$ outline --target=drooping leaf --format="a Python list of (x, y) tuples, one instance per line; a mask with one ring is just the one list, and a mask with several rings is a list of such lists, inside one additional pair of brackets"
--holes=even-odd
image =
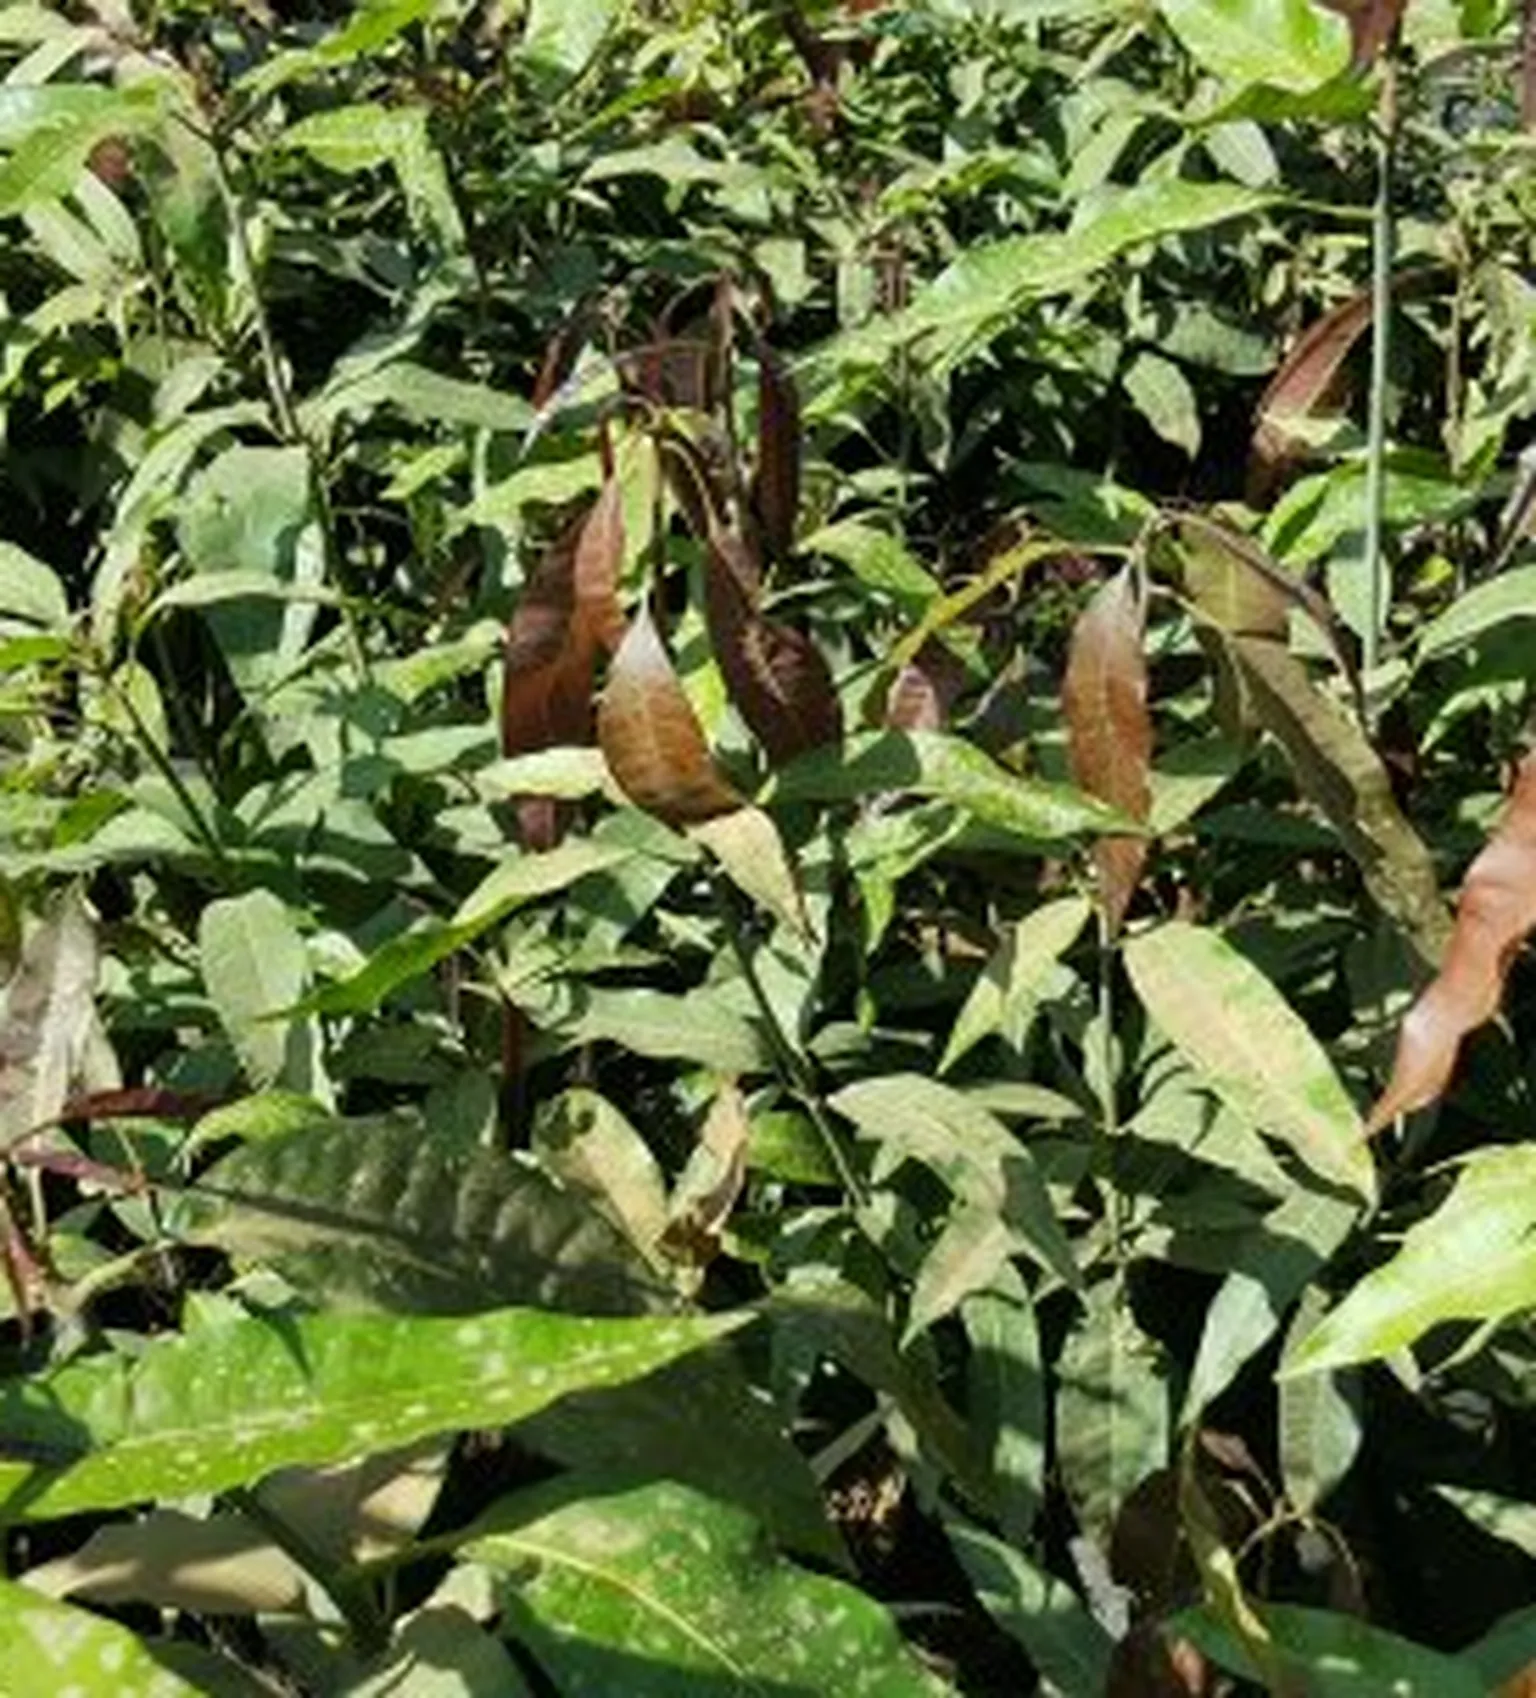
[(804, 1571), (774, 1556), (749, 1516), (671, 1481), (604, 1490), (602, 1479), (553, 1481), (507, 1500), (488, 1516), (486, 1531), (465, 1546), (466, 1556), (509, 1575), (505, 1604), (519, 1637), (562, 1690), (580, 1689), (595, 1698), (701, 1698), (772, 1690), (777, 1686), (883, 1698), (936, 1698), (945, 1688), (906, 1651), (891, 1620), (875, 1601), (839, 1581)]
[(1168, 1368), (1160, 1350), (1139, 1328), (1114, 1281), (1102, 1281), (1088, 1290), (1083, 1312), (1077, 1317), (1061, 1351), (1056, 1409), (1059, 1463), (1078, 1518), (1088, 1536), (1104, 1546), (1121, 1505), (1138, 1484), (1169, 1461), (1170, 1423)]
[(58, 1464), (0, 1460), (0, 1516), (13, 1520), (116, 1507), (155, 1497), (179, 1497), (253, 1482), (283, 1466), (317, 1466), (457, 1429), (505, 1424), (532, 1414), (567, 1393), (628, 1382), (742, 1325), (743, 1316), (596, 1318), (517, 1308), (488, 1312), (469, 1319), (321, 1314), (249, 1317), (179, 1335), (149, 1339), (135, 1357), (111, 1354), (76, 1360), (50, 1373), (0, 1382), (0, 1453), (53, 1451)]
[(981, 750), (947, 733), (888, 730), (851, 735), (839, 749), (824, 749), (803, 757), (773, 781), (772, 799), (779, 801), (849, 801), (889, 791), (939, 799), (963, 809), (977, 820), (1037, 844), (1058, 842), (1097, 831), (1123, 830), (1130, 822), (1113, 810), (1069, 786), (1013, 775)]
[(962, 1202), (997, 1215), (1010, 1231), (1017, 1247), (1071, 1288), (1080, 1284), (1075, 1259), (1031, 1152), (996, 1117), (955, 1089), (917, 1075), (899, 1074), (862, 1080), (843, 1088), (830, 1099), (833, 1107), (854, 1122), (876, 1146), (873, 1174), (877, 1181), (908, 1159), (919, 1161), (940, 1175)]
[(313, 1093), (318, 1080), (318, 1035), (311, 1021), (302, 1017), (271, 1018), (299, 1004), (309, 977), (303, 942), (284, 903), (269, 891), (256, 890), (239, 897), (215, 901), (204, 909), (198, 928), (199, 956), (209, 995), (251, 1083), (257, 1089), (279, 1086), (302, 1093)]
[(1373, 299), (1369, 291), (1361, 291), (1316, 319), (1297, 339), (1266, 388), (1257, 405), (1247, 476), (1249, 505), (1262, 506), (1277, 491), (1305, 451), (1306, 443), (1287, 428), (1289, 421), (1307, 418), (1331, 399), (1346, 357), (1373, 317)]
[(1063, 1698), (1104, 1698), (1113, 1644), (1111, 1638), (1066, 1583), (1036, 1565), (1017, 1545), (1004, 1542), (954, 1515), (945, 1516), (945, 1532), (987, 1614), (1026, 1649), (1032, 1661)]
[(793, 552), (800, 494), (800, 411), (798, 393), (792, 374), (764, 338), (758, 338), (758, 450), (753, 489), (753, 502), (766, 551), (773, 561), (786, 561)]
[(1046, 1404), (1044, 1359), (1032, 1298), (1017, 1270), (1008, 1267), (987, 1288), (969, 1295), (960, 1307), (970, 1354), (966, 1377), (968, 1417), (988, 1451), (997, 1486), (995, 1505), (1002, 1529), (1015, 1544), (1026, 1543), (1046, 1491)]
[(1510, 966), (1536, 922), (1536, 751), (1521, 760), (1505, 814), (1494, 834), (1469, 867), (1458, 903), (1455, 925), (1437, 976), (1414, 1003), (1403, 1020), (1391, 1079), (1367, 1120), (1367, 1134), (1375, 1134), (1399, 1116), (1435, 1102), (1448, 1087), (1463, 1038), (1497, 1013)]
[(182, 1677), (157, 1657), (148, 1643), (118, 1623), (48, 1597), (26, 1585), (0, 1577), (0, 1661), (10, 1698), (58, 1698), (67, 1691), (83, 1698), (197, 1698), (207, 1689)]
[(1367, 1199), (1375, 1194), (1374, 1166), (1363, 1138), (1359, 1115), (1320, 1044), (1262, 973), (1216, 932), (1175, 920), (1127, 940), (1124, 956), (1135, 990), (1154, 1020), (1229, 1107), (1293, 1150), (1318, 1176)]
[(681, 686), (647, 608), (640, 607), (611, 665), (599, 710), (599, 744), (616, 781), (633, 803), (673, 825), (701, 822), (740, 807), (743, 802), (716, 770), (697, 717)]
[(663, 1301), (643, 1257), (578, 1196), (555, 1185), (542, 1171), (493, 1151), (427, 1135), (411, 1121), (332, 1121), (237, 1149), (204, 1174), (180, 1207), (180, 1231), (189, 1241), (216, 1245), (233, 1255), (272, 1262), (295, 1283), (335, 1301), (462, 1313), (514, 1301), (593, 1313), (632, 1313)]
[(1501, 1145), (1475, 1150), (1465, 1161), (1450, 1195), (1432, 1214), (1410, 1228), (1392, 1259), (1357, 1281), (1342, 1299), (1296, 1347), (1282, 1367), (1283, 1374), (1311, 1373), (1385, 1356), (1412, 1345), (1434, 1326), (1454, 1320), (1496, 1322), (1536, 1305), (1536, 1146)]
[(1078, 936), (1089, 913), (1088, 903), (1081, 897), (1064, 897), (1041, 904), (1009, 928), (972, 988), (955, 1019), (938, 1071), (944, 1074), (978, 1042), (1000, 1031), (1015, 1048), (1021, 1046), (1039, 994), (1045, 989), (1061, 957)]
[(825, 661), (810, 638), (791, 627), (768, 620), (756, 610), (757, 568), (740, 536), (715, 524), (709, 534), (710, 561), (705, 583), (705, 602), (712, 650), (729, 689), (732, 701), (777, 768), (810, 750), (839, 741), (842, 728), (840, 705)]
[[(1279, 1385), (1279, 1447), (1282, 1476), (1288, 1501), (1303, 1514), (1311, 1514), (1348, 1473), (1358, 1454), (1365, 1436), (1358, 1374), (1347, 1370), (1283, 1379)], [(1325, 1302), (1319, 1289), (1313, 1285), (1304, 1293), (1283, 1348), (1283, 1356), (1292, 1357), (1323, 1315)]]
[[(1072, 774), (1080, 789), (1105, 801), (1132, 819), (1143, 822), (1149, 813), (1152, 728), (1147, 702), (1148, 680), (1144, 651), (1145, 601), (1129, 565), (1100, 589), (1074, 626), (1061, 694)], [(1096, 841), (1093, 850), (1106, 929), (1111, 936), (1117, 932), (1138, 884), (1149, 847), (1146, 838), (1109, 836)]]
[[(1377, 1698), (1389, 1692), (1396, 1698), (1485, 1698), (1485, 1687), (1473, 1669), (1461, 1659), (1416, 1644), (1350, 1615), (1292, 1605), (1264, 1604), (1259, 1612), (1282, 1679), (1288, 1678), (1311, 1698)], [(1213, 1660), (1251, 1680), (1264, 1678), (1242, 1640), (1208, 1608), (1182, 1612), (1166, 1624), (1166, 1631), (1190, 1639)]]
[(698, 1264), (707, 1263), (718, 1250), (720, 1236), (745, 1184), (750, 1127), (745, 1102), (734, 1080), (726, 1080), (718, 1087), (695, 1146), (668, 1202), (668, 1223), (662, 1238), (662, 1246), (677, 1260)]

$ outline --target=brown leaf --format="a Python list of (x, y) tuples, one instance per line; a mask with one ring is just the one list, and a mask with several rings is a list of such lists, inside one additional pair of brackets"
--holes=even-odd
[(157, 1087), (141, 1086), (74, 1094), (66, 1101), (59, 1111), (54, 1124), (110, 1119), (147, 1117), (171, 1120), (195, 1120), (220, 1104), (223, 1098), (203, 1092), (189, 1092)]
[(706, 615), (712, 647), (733, 701), (775, 765), (783, 766), (800, 754), (840, 739), (842, 728), (840, 705), (826, 663), (811, 639), (796, 629), (767, 620), (755, 608), (755, 588), (759, 574), (755, 559), (739, 535), (716, 524), (709, 536), (710, 560), (705, 582)]
[(674, 825), (706, 820), (742, 805), (742, 801), (716, 770), (700, 724), (682, 688), (647, 608), (640, 608), (614, 658), (598, 711), (598, 739), (614, 779), (633, 803)]
[(1531, 1661), (1526, 1667), (1504, 1682), (1497, 1690), (1495, 1698), (1536, 1698), (1536, 1661)]
[[(1152, 727), (1147, 704), (1147, 671), (1143, 646), (1145, 603), (1129, 565), (1099, 590), (1074, 627), (1062, 692), (1072, 774), (1079, 787), (1140, 821), (1151, 811), (1150, 770)], [(1101, 838), (1093, 849), (1108, 932), (1117, 932), (1140, 878), (1149, 845), (1142, 837)]]
[[(502, 753), (509, 756), (560, 745), (590, 742), (592, 729), (593, 677), (599, 651), (616, 649), (624, 628), (617, 598), (617, 581), (624, 545), (621, 485), (611, 476), (594, 504), (567, 526), (542, 558), (523, 593), (506, 635), (501, 726)], [(514, 800), (523, 843), (534, 849), (549, 849), (561, 834), (561, 806), (549, 798), (525, 797)]]
[(1289, 421), (1305, 418), (1337, 398), (1344, 360), (1373, 317), (1373, 303), (1370, 291), (1362, 291), (1316, 319), (1298, 338), (1266, 388), (1256, 408), (1254, 433), (1249, 454), (1246, 497), (1251, 506), (1266, 506), (1308, 452), (1306, 440), (1287, 428)]
[(1373, 1135), (1401, 1115), (1435, 1102), (1448, 1086), (1463, 1037), (1497, 1013), (1509, 968), (1529, 932), (1536, 927), (1536, 753), (1530, 751), (1521, 761), (1504, 819), (1466, 873), (1451, 939), (1438, 975), (1413, 1004), (1403, 1021), (1391, 1080), (1367, 1119), (1366, 1135)]
[(1357, 73), (1368, 69), (1388, 46), (1396, 32), (1406, 5), (1406, 0), (1323, 0), (1325, 6), (1346, 18), (1351, 35), (1351, 70)]
[(659, 1241), (662, 1248), (673, 1258), (701, 1267), (717, 1254), (721, 1234), (745, 1184), (750, 1123), (744, 1099), (734, 1080), (723, 1081), (712, 1103), (695, 1148), (675, 1188), (669, 1206), (669, 1222)]
[(680, 407), (710, 413), (721, 398), (724, 386), (722, 353), (717, 341), (704, 337), (681, 337), (668, 335), (617, 356), (615, 363), (622, 390), (633, 399), (666, 408)]
[(887, 726), (908, 731), (943, 730), (964, 686), (966, 674), (963, 663), (940, 641), (927, 639), (913, 658), (900, 667), (891, 683), (885, 706), (884, 721)]
[(753, 494), (753, 502), (766, 552), (773, 561), (786, 561), (793, 551), (799, 506), (801, 467), (801, 419), (798, 393), (791, 374), (764, 340), (758, 340), (758, 452)]

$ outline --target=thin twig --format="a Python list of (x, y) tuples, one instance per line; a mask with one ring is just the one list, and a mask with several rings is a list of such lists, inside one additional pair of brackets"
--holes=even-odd
[(1391, 345), (1391, 292), (1394, 234), (1392, 202), (1397, 111), (1397, 64), (1390, 44), (1382, 57), (1382, 81), (1376, 127), (1377, 184), (1372, 223), (1372, 331), (1366, 467), (1365, 556), (1368, 595), (1363, 645), (1363, 672), (1368, 681), (1379, 667), (1388, 601), (1384, 533), (1388, 367)]

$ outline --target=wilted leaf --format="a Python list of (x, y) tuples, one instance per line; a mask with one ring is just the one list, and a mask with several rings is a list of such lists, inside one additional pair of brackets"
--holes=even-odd
[(714, 765), (702, 729), (678, 679), (647, 608), (640, 607), (611, 665), (599, 712), (598, 726), (601, 748), (616, 781), (633, 803), (673, 825), (704, 821), (742, 806), (742, 800), (725, 782)]
[(772, 560), (786, 561), (793, 551), (800, 492), (800, 410), (797, 390), (791, 373), (763, 338), (757, 340), (758, 382), (758, 454), (753, 490), (754, 506), (767, 553)]
[(353, 1121), (325, 1123), (235, 1150), (203, 1175), (181, 1205), (180, 1228), (185, 1239), (274, 1264), (299, 1286), (340, 1302), (463, 1313), (511, 1301), (593, 1313), (633, 1313), (664, 1300), (644, 1261), (600, 1215), (537, 1169), (491, 1150), (430, 1137), (410, 1121)]
[(1433, 1327), (1450, 1320), (1496, 1322), (1536, 1305), (1536, 1145), (1488, 1146), (1469, 1155), (1448, 1198), (1432, 1214), (1409, 1229), (1394, 1257), (1356, 1282), (1339, 1304), (1297, 1346), (1281, 1369), (1284, 1374), (1308, 1373), (1385, 1356), (1412, 1345)]
[(0, 1384), (0, 1457), (26, 1447), (55, 1449), (68, 1460), (57, 1466), (0, 1459), (0, 1508), (10, 1518), (29, 1519), (213, 1491), (253, 1482), (281, 1467), (330, 1463), (449, 1431), (507, 1424), (544, 1408), (564, 1394), (638, 1378), (742, 1325), (744, 1316), (595, 1318), (516, 1308), (459, 1319), (388, 1316), (274, 1314), (146, 1340), (137, 1355), (97, 1354), (48, 1373)]
[[(1373, 317), (1373, 298), (1369, 291), (1359, 292), (1314, 321), (1297, 339), (1266, 388), (1257, 405), (1247, 476), (1248, 504), (1261, 507), (1273, 496), (1305, 451), (1305, 441), (1286, 428), (1290, 421), (1308, 417), (1332, 398), (1343, 363)], [(1379, 1), (1361, 0), (1362, 7)]]
[[(465, 1548), (466, 1557), (507, 1573), (506, 1603), (521, 1636), (563, 1691), (581, 1690), (592, 1698), (700, 1698), (727, 1691), (768, 1691), (785, 1682), (857, 1698), (936, 1698), (946, 1689), (908, 1653), (891, 1619), (877, 1603), (840, 1581), (799, 1569), (774, 1555), (755, 1522), (738, 1510), (670, 1481), (618, 1489), (576, 1479), (554, 1481), (503, 1501)], [(647, 1648), (643, 1659), (633, 1653), (637, 1640)]]
[(839, 740), (842, 728), (839, 702), (827, 666), (815, 644), (800, 631), (765, 619), (755, 608), (757, 568), (740, 536), (715, 524), (709, 533), (709, 565), (705, 582), (706, 613), (712, 649), (734, 703), (776, 767), (808, 751)]
[(1127, 940), (1124, 955), (1132, 983), (1152, 1018), (1230, 1107), (1291, 1148), (1319, 1176), (1367, 1198), (1375, 1194), (1374, 1168), (1354, 1106), (1318, 1041), (1261, 972), (1217, 933), (1175, 920)]
[(702, 1266), (717, 1253), (721, 1234), (745, 1184), (750, 1127), (745, 1102), (734, 1080), (725, 1080), (718, 1087), (695, 1146), (668, 1202), (668, 1223), (662, 1238), (663, 1247), (676, 1259)]
[[(1149, 780), (1153, 730), (1147, 704), (1148, 679), (1144, 651), (1145, 603), (1130, 565), (1100, 589), (1074, 626), (1062, 691), (1072, 775), (1080, 789), (1103, 800), (1134, 820), (1145, 821), (1152, 803)], [(1149, 846), (1145, 838), (1109, 836), (1096, 840), (1093, 849), (1107, 933), (1117, 933), (1140, 878)]]
[(1400, 1116), (1438, 1100), (1449, 1084), (1463, 1037), (1497, 1014), (1509, 968), (1536, 920), (1536, 751), (1521, 760), (1510, 800), (1499, 827), (1468, 869), (1458, 904), (1454, 929), (1438, 975), (1404, 1016), (1391, 1080), (1368, 1117), (1367, 1132), (1372, 1135)]

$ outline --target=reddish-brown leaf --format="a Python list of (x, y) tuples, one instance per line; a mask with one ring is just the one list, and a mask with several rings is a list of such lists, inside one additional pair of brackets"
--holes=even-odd
[[(610, 477), (593, 506), (568, 525), (546, 553), (528, 582), (506, 634), (501, 725), (502, 752), (510, 756), (559, 745), (591, 741), (593, 709), (593, 676), (599, 651), (616, 649), (624, 628), (616, 592), (624, 544), (621, 486)], [(558, 804), (547, 798), (527, 797), (514, 801), (521, 838), (529, 848), (546, 849), (559, 839), (562, 816)]]
[(705, 583), (706, 615), (712, 648), (735, 705), (776, 766), (786, 764), (798, 755), (841, 738), (841, 708), (826, 663), (810, 638), (795, 629), (764, 619), (754, 606), (758, 569), (754, 557), (738, 534), (716, 525), (709, 537), (710, 560)]
[(717, 342), (705, 337), (682, 337), (666, 336), (617, 356), (615, 363), (622, 389), (629, 397), (660, 407), (681, 407), (703, 412), (712, 412), (723, 391), (723, 358)]
[(758, 451), (753, 493), (753, 501), (765, 549), (771, 561), (786, 561), (793, 551), (799, 507), (801, 468), (801, 418), (798, 394), (793, 378), (766, 341), (758, 339)]
[[(1062, 693), (1072, 773), (1078, 786), (1140, 821), (1150, 812), (1151, 721), (1147, 703), (1148, 680), (1143, 644), (1145, 604), (1129, 565), (1099, 590), (1074, 627)], [(1147, 852), (1146, 839), (1114, 836), (1098, 840), (1094, 852), (1107, 930), (1117, 932), (1140, 878)]]
[(1292, 421), (1307, 417), (1337, 398), (1344, 360), (1372, 320), (1372, 295), (1365, 290), (1324, 314), (1302, 333), (1270, 381), (1257, 406), (1247, 474), (1247, 500), (1256, 507), (1268, 503), (1307, 453), (1306, 441), (1288, 427)]
[(709, 819), (743, 805), (741, 799), (722, 778), (712, 760), (700, 724), (682, 688), (648, 610), (640, 608), (614, 657), (598, 711), (598, 738), (610, 770), (621, 789), (637, 805), (675, 826)]
[(1380, 1131), (1398, 1116), (1434, 1103), (1450, 1082), (1462, 1039), (1497, 1013), (1510, 964), (1536, 923), (1536, 750), (1521, 760), (1506, 812), (1496, 831), (1468, 869), (1460, 895), (1454, 928), (1439, 974), (1412, 1005), (1402, 1024), (1392, 1075), (1386, 1090), (1367, 1118), (1367, 1136)]
[(35, 1309), (43, 1307), (46, 1282), (42, 1269), (33, 1253), (25, 1233), (15, 1218), (4, 1196), (0, 1194), (0, 1269), (10, 1290), (14, 1309), (23, 1342), (29, 1342), (32, 1334), (32, 1315)]
[(1325, 5), (1345, 18), (1349, 26), (1351, 41), (1351, 69), (1357, 73), (1368, 69), (1388, 46), (1396, 32), (1406, 5), (1406, 0), (1322, 0)]
[(172, 1120), (196, 1120), (220, 1103), (220, 1097), (204, 1092), (189, 1092), (149, 1086), (138, 1086), (75, 1094), (61, 1107), (55, 1125), (102, 1119), (153, 1118)]
[(886, 700), (884, 720), (889, 727), (910, 731), (944, 730), (954, 705), (964, 686), (966, 674), (963, 663), (939, 641), (929, 637), (912, 659), (901, 666), (892, 681)]

